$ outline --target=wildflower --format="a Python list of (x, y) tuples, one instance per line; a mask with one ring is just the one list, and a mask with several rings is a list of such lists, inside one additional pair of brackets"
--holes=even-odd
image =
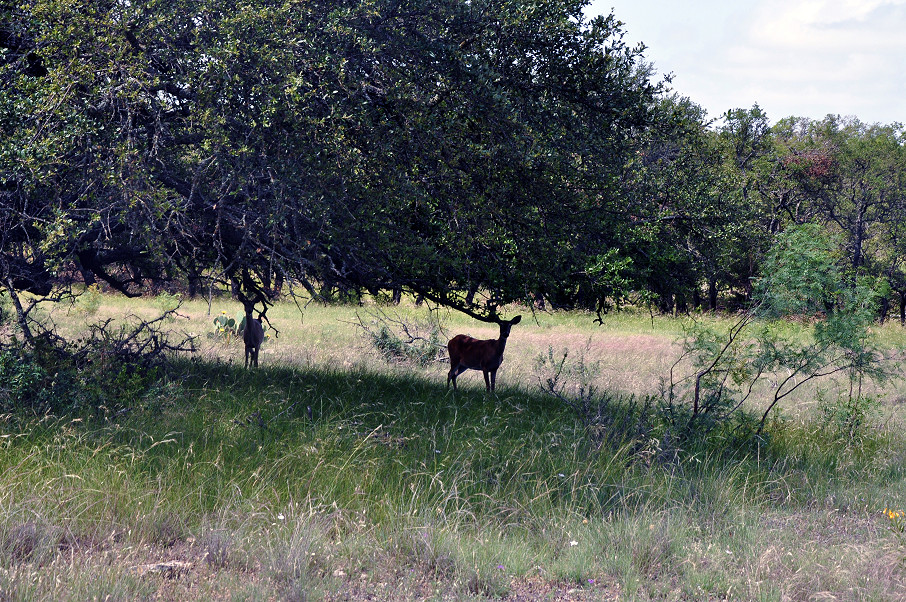
[(596, 581), (592, 578), (590, 578), (586, 581), (590, 584), (594, 584), (595, 582)]
[(505, 569), (504, 565), (500, 564), (498, 566), (497, 564), (497, 569), (500, 570), (505, 570)]
[(574, 540), (571, 540), (569, 543), (570, 547), (574, 547), (578, 545), (578, 541)]

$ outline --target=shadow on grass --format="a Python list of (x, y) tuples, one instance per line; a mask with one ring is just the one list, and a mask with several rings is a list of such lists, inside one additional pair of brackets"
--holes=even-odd
[(569, 421), (570, 411), (539, 391), (502, 387), (494, 394), (486, 394), (483, 384), (463, 387), (458, 392), (416, 374), (396, 374), (369, 372), (364, 370), (310, 369), (290, 367), (269, 367), (256, 370), (245, 370), (217, 363), (181, 362), (176, 367), (177, 379), (187, 391), (216, 392), (220, 395), (221, 408), (266, 412), (274, 419), (279, 418), (318, 421), (368, 417), (376, 426), (404, 418), (420, 424), (448, 421), (454, 418), (471, 419), (494, 414), (498, 407), (516, 408), (531, 421), (560, 419)]
[[(274, 367), (248, 370), (223, 364), (185, 361), (173, 363), (170, 375), (135, 399), (122, 401), (131, 411), (102, 417), (24, 416), (0, 424), (0, 490), (17, 501), (0, 511), (0, 567), (47, 563), (73, 548), (86, 555), (123, 546), (178, 551), (204, 569), (230, 577), (253, 574), (268, 587), (305, 590), (360, 583), (360, 574), (376, 575), (375, 582), (395, 583), (402, 576), (477, 598), (498, 598), (514, 587), (510, 576), (534, 578), (540, 565), (554, 579), (587, 585), (603, 576), (612, 576), (626, 588), (651, 580), (650, 590), (674, 593), (677, 582), (694, 594), (701, 578), (718, 580), (705, 589), (725, 592), (738, 573), (695, 568), (706, 542), (722, 541), (711, 553), (715, 568), (727, 548), (744, 555), (755, 537), (766, 537), (773, 547), (777, 533), (762, 526), (762, 516), (807, 517), (831, 503), (833, 517), (857, 516), (862, 529), (875, 529), (868, 511), (899, 503), (904, 471), (890, 467), (903, 457), (903, 440), (877, 434), (852, 446), (834, 438), (818, 425), (771, 424), (768, 440), (744, 439), (728, 431), (694, 441), (677, 454), (677, 444), (649, 413), (658, 409), (626, 399), (611, 399), (595, 424), (542, 391), (501, 387), (494, 396), (485, 393), (480, 377), (457, 393), (419, 375)], [(741, 566), (756, 563), (762, 556), (752, 553)]]
[(62, 430), (75, 432), (86, 449), (111, 447), (132, 458), (130, 467), (149, 479), (180, 479), (186, 494), (198, 497), (201, 510), (216, 508), (231, 487), (245, 495), (267, 489), (275, 499), (315, 498), (391, 514), (455, 507), (457, 512), (522, 515), (559, 511), (589, 515), (641, 507), (727, 498), (719, 489), (736, 487), (756, 500), (784, 499), (789, 503), (812, 503), (850, 484), (879, 479), (892, 474), (882, 459), (903, 441), (876, 433), (856, 444), (832, 438), (818, 425), (793, 426), (776, 421), (765, 438), (756, 439), (735, 423), (696, 438), (676, 435), (651, 404), (640, 404), (631, 399), (610, 399), (593, 423), (543, 391), (503, 387), (488, 395), (479, 381), (456, 392), (416, 374), (267, 366), (253, 371), (220, 363), (175, 361), (169, 378), (129, 403), (130, 412), (103, 419), (74, 421), (69, 417), (34, 420), (18, 433), (34, 443), (55, 441)]

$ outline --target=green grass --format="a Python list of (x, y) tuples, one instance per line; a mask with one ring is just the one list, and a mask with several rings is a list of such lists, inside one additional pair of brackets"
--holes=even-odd
[[(486, 395), (480, 373), (463, 374), (458, 395), (446, 389), (443, 362), (424, 369), (383, 363), (351, 324), (356, 308), (309, 306), (301, 317), (292, 305), (278, 305), (268, 313), (281, 335), (264, 344), (261, 370), (241, 369), (241, 344), (213, 338), (213, 317), (236, 306), (223, 303), (186, 305), (175, 325), (200, 334), (202, 360), (177, 360), (166, 380), (129, 404), (131, 412), (111, 420), (6, 414), (0, 428), (0, 600), (168, 599), (182, 600), (431, 599), (484, 599), (513, 595), (532, 599), (558, 595), (573, 599), (722, 599), (767, 600), (808, 599), (820, 591), (836, 599), (897, 599), (903, 593), (906, 541), (881, 510), (906, 507), (906, 439), (898, 427), (899, 393), (883, 396), (880, 413), (856, 440), (837, 437), (813, 413), (797, 411), (814, 400), (796, 399), (759, 445), (723, 436), (691, 443), (678, 460), (664, 451), (668, 441), (616, 437), (600, 449), (571, 411), (539, 390), (532, 372), (534, 356), (549, 346), (584, 350), (601, 363), (600, 384), (639, 395), (649, 387), (682, 329), (676, 321), (623, 313), (597, 327), (586, 314), (541, 314), (513, 330), (495, 396)], [(143, 303), (103, 297), (96, 315), (149, 311)], [(493, 330), (449, 314), (443, 321), (449, 332), (494, 336)], [(179, 576), (142, 572), (146, 565), (175, 560), (191, 563)], [(884, 326), (881, 333), (891, 350), (899, 344), (899, 326)]]

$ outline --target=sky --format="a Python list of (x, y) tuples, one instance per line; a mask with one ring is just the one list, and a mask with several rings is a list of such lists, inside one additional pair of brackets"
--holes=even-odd
[(633, 45), (641, 41), (648, 47), (644, 57), (661, 75), (673, 73), (672, 89), (705, 108), (711, 118), (718, 118), (730, 108), (750, 108), (756, 103), (764, 110), (772, 123), (791, 116), (821, 119), (830, 114), (856, 117), (864, 123), (906, 123), (906, 0), (638, 0), (593, 0), (586, 10), (586, 16), (614, 13), (624, 24), (625, 40)]

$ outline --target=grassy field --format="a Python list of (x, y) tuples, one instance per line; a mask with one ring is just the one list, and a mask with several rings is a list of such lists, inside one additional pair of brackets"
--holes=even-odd
[[(267, 313), (275, 329), (262, 349), (260, 370), (244, 371), (242, 342), (215, 334), (214, 317), (239, 313), (239, 305), (225, 299), (184, 304), (170, 327), (198, 335), (199, 353), (175, 361), (168, 375), (126, 403), (129, 411), (103, 415), (0, 415), (0, 600), (536, 600), (906, 600), (906, 518), (883, 511), (906, 509), (906, 437), (903, 433), (903, 382), (898, 378), (873, 392), (878, 401), (861, 430), (843, 437), (825, 418), (816, 388), (787, 403), (761, 442), (737, 440), (730, 434), (688, 444), (678, 456), (669, 439), (634, 437), (632, 403), (657, 392), (676, 355), (682, 321), (638, 313), (614, 314), (599, 327), (587, 313), (544, 314), (512, 307), (506, 316), (525, 315), (511, 335), (495, 395), (487, 395), (479, 372), (463, 373), (458, 395), (445, 388), (447, 364), (388, 363), (371, 346), (356, 322), (372, 323), (379, 310), (411, 322), (427, 318), (422, 309), (279, 304)], [(618, 397), (608, 434), (590, 432), (567, 406), (539, 389), (537, 359), (549, 350), (585, 357), (594, 384)], [(103, 297), (48, 316), (71, 333), (102, 317), (155, 314), (168, 300)], [(484, 339), (497, 331), (453, 313), (439, 313), (446, 337), (463, 331)], [(897, 324), (877, 328), (892, 357), (899, 357), (906, 335)]]

